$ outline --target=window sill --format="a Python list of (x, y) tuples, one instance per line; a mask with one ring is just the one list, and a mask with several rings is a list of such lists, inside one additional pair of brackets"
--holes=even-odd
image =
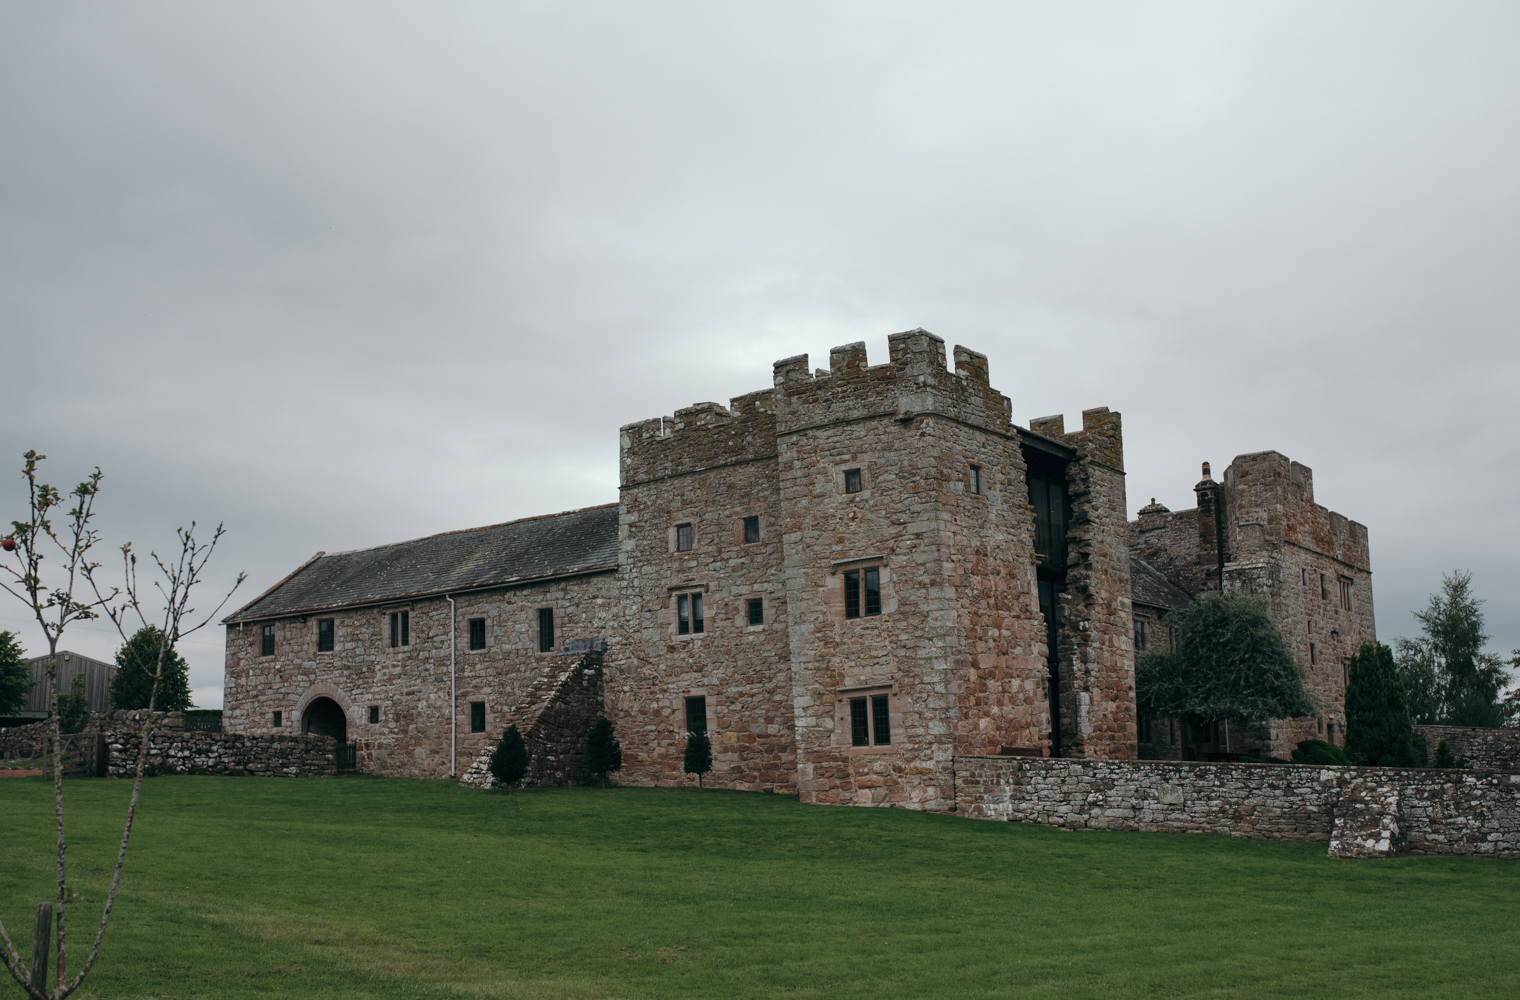
[(897, 745), (892, 745), (861, 747), (852, 746), (843, 748), (845, 753), (850, 756), (865, 755), (875, 755), (888, 754), (897, 751), (900, 747)]

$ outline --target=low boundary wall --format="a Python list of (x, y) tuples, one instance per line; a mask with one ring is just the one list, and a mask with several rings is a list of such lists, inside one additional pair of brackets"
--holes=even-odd
[(1244, 764), (959, 757), (954, 759), (957, 812), (968, 817), (1034, 823), (1067, 828), (1204, 833), (1229, 836), (1326, 842), (1334, 856), (1375, 857), (1400, 852), (1483, 855), (1520, 858), (1520, 772)]
[(1439, 744), (1444, 741), (1462, 766), (1483, 770), (1520, 770), (1520, 729), (1417, 725), (1413, 727), (1416, 735), (1424, 738), (1428, 757), (1434, 759)]

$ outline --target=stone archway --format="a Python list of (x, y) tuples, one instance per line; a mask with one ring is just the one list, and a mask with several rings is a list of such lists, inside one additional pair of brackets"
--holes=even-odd
[(347, 742), (347, 719), (343, 708), (334, 699), (324, 696), (320, 696), (312, 699), (303, 710), (301, 720), (301, 732), (306, 733), (327, 736), (342, 744)]

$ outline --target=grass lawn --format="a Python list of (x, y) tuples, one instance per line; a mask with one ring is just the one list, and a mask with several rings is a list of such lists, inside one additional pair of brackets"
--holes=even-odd
[[(509, 797), (436, 782), (355, 777), (324, 780), (162, 777), (147, 780), (121, 896), (97, 969), (80, 996), (125, 997), (919, 997), (1512, 997), (1520, 995), (1520, 862), (1464, 858), (1328, 860), (1321, 845), (1160, 834), (1077, 833), (900, 811), (811, 807), (777, 796), (686, 789), (534, 790)], [(0, 916), (28, 956), (34, 904), (50, 897), (51, 789), (46, 778), (0, 780)], [(130, 782), (76, 778), (67, 782), (73, 889), (89, 902), (71, 909), (71, 965), (80, 961), (102, 901)]]

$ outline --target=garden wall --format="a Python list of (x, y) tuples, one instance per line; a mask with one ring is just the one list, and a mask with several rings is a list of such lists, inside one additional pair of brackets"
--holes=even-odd
[(1328, 842), (1332, 856), (1383, 856), (1400, 851), (1520, 857), (1520, 773), (1511, 772), (1175, 762), (1088, 761), (1011, 758), (957, 757), (955, 763), (957, 810), (967, 817), (1036, 823), (1067, 828), (1208, 833), (1229, 836)]
[(42, 756), (45, 751), (45, 745), (51, 732), (52, 720), (44, 720), (23, 726), (0, 728), (0, 760), (18, 759), (27, 760)]
[(1433, 760), (1440, 742), (1445, 741), (1459, 762), (1466, 761), (1464, 766), (1485, 770), (1520, 770), (1520, 729), (1415, 725), (1415, 735), (1424, 737), (1429, 757)]
[[(324, 736), (301, 734), (277, 735), (255, 735), (186, 731), (180, 713), (155, 713), (144, 774), (215, 774), (305, 777), (336, 775), (336, 741)], [(130, 777), (134, 776), (147, 712), (117, 712), (93, 716), (90, 728), (103, 734), (107, 749), (106, 772), (109, 777)]]

